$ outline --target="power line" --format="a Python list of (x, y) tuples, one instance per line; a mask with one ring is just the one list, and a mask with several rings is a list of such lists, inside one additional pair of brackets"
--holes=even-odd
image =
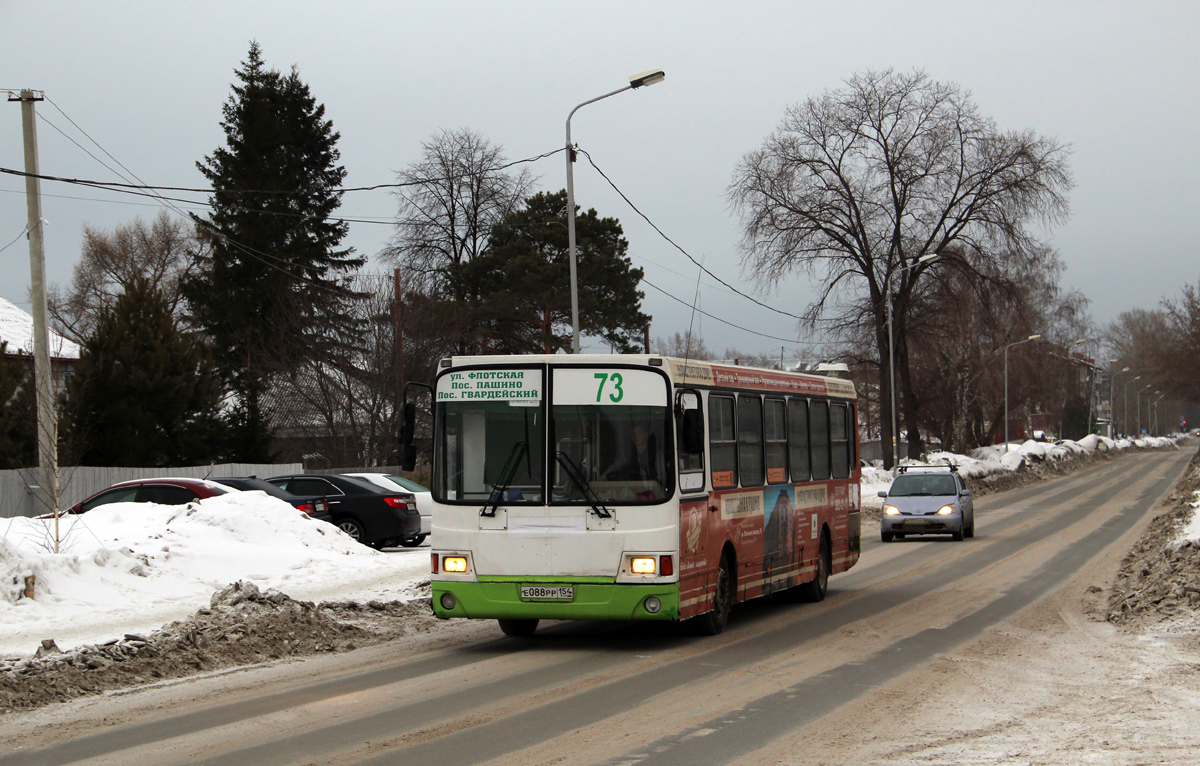
[(26, 225), (18, 235), (10, 242), (6, 245), (0, 249), (0, 253), (6, 250), (18, 241), (28, 230), (28, 225)]
[(705, 273), (736, 294), (758, 305), (771, 311), (800, 321), (804, 321), (803, 317), (771, 306), (739, 290), (709, 270), (699, 261), (668, 236), (644, 213), (631, 201), (628, 197), (595, 163), (587, 151), (576, 147), (577, 152), (584, 155), (592, 166), (622, 199), (666, 241), (678, 250)]
[[(161, 191), (208, 194), (218, 193), (227, 194), (272, 194), (285, 195), (302, 193), (288, 190), (220, 189), (192, 187), (182, 187), (95, 181), (97, 180), (50, 176), (41, 174), (35, 176), (42, 180), (62, 182), (113, 190), (123, 189), (149, 191)], [(465, 173), (451, 176), (422, 178), (418, 180), (358, 187), (335, 187), (328, 191), (337, 194), (423, 186), (432, 183), (457, 180), (471, 174)], [(519, 164), (536, 162), (566, 150), (561, 147), (551, 151), (488, 168), (488, 173), (503, 170)], [(25, 172), (7, 168), (0, 168), (0, 172), (21, 177), (29, 175)]]

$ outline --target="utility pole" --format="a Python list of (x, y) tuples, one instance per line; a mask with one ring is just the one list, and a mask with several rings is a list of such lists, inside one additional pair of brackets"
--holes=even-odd
[[(403, 347), (403, 311), (401, 273), (401, 269), (397, 266), (394, 270), (394, 325), (395, 363), (397, 383), (395, 407), (397, 434), (404, 421), (404, 397), (405, 373)], [(399, 462), (403, 464), (403, 447), (399, 446), (401, 453)]]
[[(22, 112), (28, 217), (27, 226), (30, 256), (36, 398), (37, 402), (37, 442), (40, 501), (58, 517), (58, 486), (56, 410), (52, 387), (47, 320), (43, 231), (44, 221), (41, 210), (38, 156), (35, 117), (35, 102), (44, 100), (43, 92), (23, 89), (18, 97), (9, 94), (9, 101), (20, 101)], [(56, 553), (58, 536), (56, 532)]]

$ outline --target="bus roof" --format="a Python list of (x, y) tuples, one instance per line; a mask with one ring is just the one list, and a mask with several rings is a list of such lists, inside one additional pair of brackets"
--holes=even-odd
[(662, 356), (655, 354), (531, 354), (517, 355), (458, 356), (443, 361), (442, 368), (453, 367), (484, 365), (489, 366), (522, 363), (568, 365), (575, 364), (588, 366), (620, 364), (661, 367), (668, 373), (676, 385), (728, 388), (857, 399), (853, 381), (817, 374), (784, 371)]

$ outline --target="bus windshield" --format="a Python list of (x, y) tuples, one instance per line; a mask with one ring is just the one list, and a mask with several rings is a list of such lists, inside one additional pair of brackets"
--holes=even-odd
[(544, 504), (544, 467), (545, 411), (541, 393), (542, 373), (537, 370), (479, 370), (443, 376), (437, 386), (437, 432), (435, 436), (435, 470), (432, 489), (435, 498), (442, 502), (525, 504)]
[(557, 504), (585, 503), (592, 499), (614, 503), (657, 503), (665, 501), (672, 494), (673, 484), (668, 451), (667, 407), (631, 407), (584, 405), (557, 405), (552, 409), (557, 473), (554, 479), (552, 501)]
[(674, 493), (674, 477), (667, 381), (663, 375), (646, 369), (566, 367), (554, 369), (554, 400), (552, 406), (552, 431), (555, 473), (552, 484), (552, 502), (558, 504), (593, 503), (662, 503)]

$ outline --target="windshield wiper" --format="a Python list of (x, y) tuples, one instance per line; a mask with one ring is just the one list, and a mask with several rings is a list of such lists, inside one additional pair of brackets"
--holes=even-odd
[(493, 491), (489, 499), (480, 512), (480, 516), (494, 517), (499, 505), (502, 501), (514, 478), (520, 462), (523, 452), (528, 451), (528, 443), (524, 441), (515, 443), (501, 471), (499, 479), (493, 487)]
[(604, 506), (584, 476), (582, 470), (564, 452), (556, 451), (556, 458), (563, 467), (568, 476), (581, 490), (592, 509), (600, 518), (611, 518), (611, 511)]

